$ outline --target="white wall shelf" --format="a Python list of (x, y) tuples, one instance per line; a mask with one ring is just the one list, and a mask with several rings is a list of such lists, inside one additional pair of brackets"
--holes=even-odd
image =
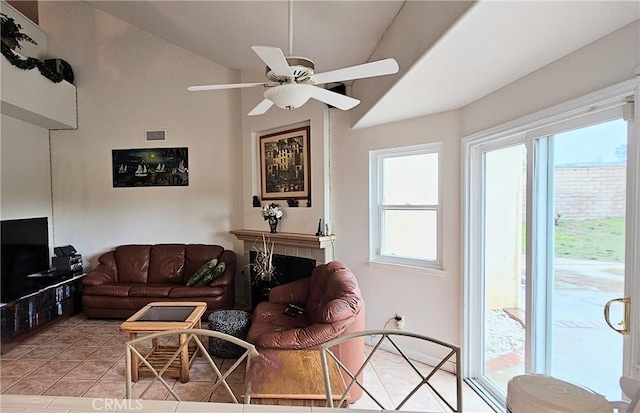
[(0, 110), (2, 114), (48, 129), (77, 129), (77, 117), (76, 90), (75, 86), (65, 81), (55, 83), (43, 76), (38, 69), (22, 70), (12, 65), (3, 55), (1, 59), (1, 101)]

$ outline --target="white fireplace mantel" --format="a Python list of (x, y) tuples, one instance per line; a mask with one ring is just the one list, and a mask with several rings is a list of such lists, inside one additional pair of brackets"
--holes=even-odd
[(278, 254), (315, 259), (317, 264), (323, 264), (329, 262), (333, 259), (333, 249), (331, 248), (336, 238), (335, 235), (319, 236), (309, 234), (293, 233), (272, 233), (256, 230), (241, 229), (229, 231), (244, 243), (244, 253), (248, 256), (249, 252), (255, 250), (257, 246), (261, 244), (263, 235), (269, 241), (274, 243), (274, 253)]

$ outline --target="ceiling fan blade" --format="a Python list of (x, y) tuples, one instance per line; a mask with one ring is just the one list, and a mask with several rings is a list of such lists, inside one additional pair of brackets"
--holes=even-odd
[(197, 91), (218, 90), (238, 88), (245, 88), (259, 86), (273, 86), (278, 85), (278, 83), (266, 82), (262, 82), (258, 83), (250, 83), (228, 84), (202, 85), (198, 86), (191, 86), (186, 89), (192, 91)]
[(338, 108), (342, 110), (348, 110), (354, 107), (360, 103), (360, 100), (331, 91), (317, 86), (312, 98), (323, 102), (330, 105)]
[(251, 48), (276, 75), (283, 76), (294, 77), (294, 76), (284, 55), (281, 49), (275, 47), (259, 46), (252, 46)]
[(381, 60), (336, 70), (313, 75), (316, 84), (320, 84), (345, 81), (348, 80), (365, 78), (392, 74), (397, 73), (399, 69), (398, 63), (392, 58), (391, 58)]
[(274, 103), (267, 99), (265, 99), (261, 102), (253, 109), (246, 115), (251, 116), (252, 116), (264, 114)]

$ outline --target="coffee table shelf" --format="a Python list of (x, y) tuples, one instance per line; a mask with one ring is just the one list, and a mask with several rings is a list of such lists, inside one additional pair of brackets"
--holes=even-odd
[[(145, 358), (158, 373), (169, 361), (173, 356), (178, 348), (178, 346), (159, 346), (152, 348), (145, 356)], [(180, 377), (182, 363), (179, 355), (173, 361), (165, 373), (164, 375)], [(198, 350), (196, 347), (189, 347), (187, 359), (187, 372), (191, 367), (197, 358)], [(138, 364), (138, 370), (139, 374), (146, 373), (153, 373), (140, 361)]]

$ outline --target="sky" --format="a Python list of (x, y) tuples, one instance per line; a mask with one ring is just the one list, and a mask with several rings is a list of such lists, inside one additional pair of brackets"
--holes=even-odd
[(576, 130), (555, 135), (555, 151), (556, 165), (572, 164), (620, 162), (621, 159), (616, 155), (616, 148), (627, 144), (627, 122), (620, 119)]

